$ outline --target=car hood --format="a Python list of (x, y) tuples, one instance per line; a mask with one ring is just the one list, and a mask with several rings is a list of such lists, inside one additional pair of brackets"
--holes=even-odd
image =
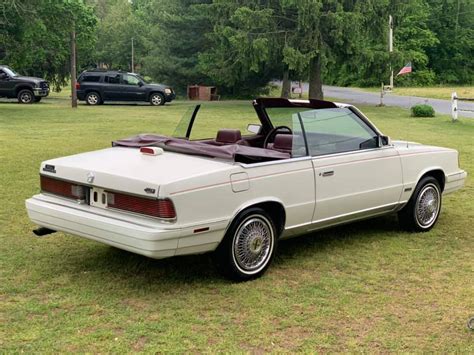
[[(145, 155), (135, 148), (114, 147), (45, 161), (41, 164), (40, 173), (52, 177), (76, 182), (87, 185), (131, 193), (139, 195), (150, 196), (144, 189), (156, 191), (155, 195), (159, 194), (159, 187), (162, 185), (200, 176), (232, 168), (232, 163), (204, 157), (188, 155), (165, 151), (159, 155)], [(93, 182), (89, 181), (93, 175)]]
[(163, 84), (155, 83), (150, 83), (145, 85), (150, 88), (158, 88), (164, 90), (166, 88), (168, 88), (168, 86)]
[(414, 153), (421, 152), (447, 151), (453, 151), (455, 152), (456, 150), (449, 148), (421, 144), (416, 142), (407, 141), (393, 140), (392, 143), (396, 149), (400, 152), (410, 153), (410, 152)]
[(14, 79), (17, 80), (26, 81), (30, 81), (36, 83), (47, 81), (45, 79), (41, 78), (25, 76), (15, 76)]

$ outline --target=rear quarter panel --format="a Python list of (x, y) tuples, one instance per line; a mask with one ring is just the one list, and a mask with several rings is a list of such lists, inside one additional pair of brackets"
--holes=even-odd
[(177, 223), (181, 228), (193, 225), (221, 222), (227, 226), (238, 213), (244, 209), (255, 204), (268, 201), (274, 201), (283, 205), (286, 213), (286, 226), (292, 226), (310, 222), (313, 214), (315, 197), (314, 184), (314, 173), (310, 159), (272, 163), (245, 165), (237, 163), (231, 166), (229, 170), (217, 172), (172, 183), (160, 187), (160, 197), (168, 197), (172, 199), (177, 212)]

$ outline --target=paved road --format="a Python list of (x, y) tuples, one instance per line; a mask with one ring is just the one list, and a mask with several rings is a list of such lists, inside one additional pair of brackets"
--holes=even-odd
[[(325, 97), (335, 98), (343, 102), (348, 102), (356, 104), (363, 104), (376, 105), (380, 103), (380, 93), (373, 93), (351, 88), (328, 86), (323, 86), (323, 89)], [(409, 108), (416, 104), (422, 103), (426, 103), (432, 106), (437, 113), (451, 115), (451, 100), (444, 100), (411, 96), (402, 96), (394, 94), (387, 94), (384, 98), (384, 104), (390, 106), (397, 106), (405, 108)], [(474, 104), (473, 102), (466, 102), (458, 101), (458, 108), (462, 109), (463, 108), (472, 110), (473, 112), (466, 112), (458, 111), (459, 117), (467, 117), (474, 118)], [(303, 84), (304, 91), (308, 91), (308, 84)]]

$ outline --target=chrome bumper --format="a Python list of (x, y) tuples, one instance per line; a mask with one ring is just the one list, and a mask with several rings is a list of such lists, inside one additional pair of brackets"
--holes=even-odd
[(49, 89), (35, 88), (33, 90), (35, 96), (41, 97), (45, 97), (49, 95)]

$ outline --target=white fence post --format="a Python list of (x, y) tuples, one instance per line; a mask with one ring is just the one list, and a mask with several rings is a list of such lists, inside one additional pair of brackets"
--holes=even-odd
[(458, 118), (458, 100), (457, 93), (455, 92), (453, 92), (451, 96), (452, 105), (451, 115), (452, 113), (452, 121), (456, 121)]

